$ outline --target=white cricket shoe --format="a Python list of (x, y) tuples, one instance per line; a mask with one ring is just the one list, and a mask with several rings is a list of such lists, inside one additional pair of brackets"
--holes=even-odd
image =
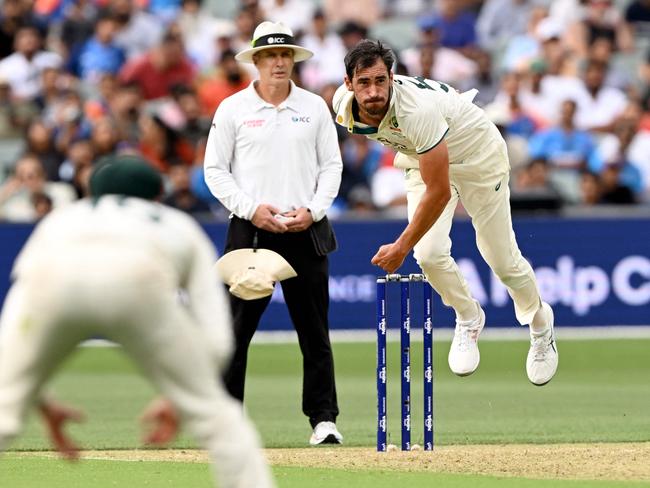
[(315, 427), (309, 441), (310, 445), (314, 446), (322, 444), (341, 444), (343, 441), (343, 437), (337, 428), (334, 422), (324, 421), (318, 423)]
[(554, 326), (554, 316), (551, 306), (544, 302), (542, 304), (549, 320), (549, 325), (547, 330), (540, 334), (530, 333), (531, 339), (526, 365), (527, 374), (530, 381), (537, 386), (542, 386), (548, 383), (553, 377), (557, 371), (559, 357), (555, 341)]
[(479, 303), (475, 301), (479, 312), (477, 318), (473, 320), (464, 322), (457, 320), (454, 337), (451, 346), (448, 357), (448, 363), (451, 370), (454, 374), (461, 376), (466, 376), (472, 374), (478, 367), (480, 360), (480, 354), (477, 343), (480, 334), (485, 324), (485, 315)]

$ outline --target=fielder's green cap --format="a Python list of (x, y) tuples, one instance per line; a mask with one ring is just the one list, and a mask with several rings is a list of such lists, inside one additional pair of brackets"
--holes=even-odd
[(101, 160), (93, 171), (90, 178), (90, 192), (93, 197), (98, 197), (109, 194), (115, 194), (136, 197), (152, 201), (161, 195), (163, 188), (163, 183), (161, 174), (143, 159), (137, 156), (120, 155), (108, 157)]

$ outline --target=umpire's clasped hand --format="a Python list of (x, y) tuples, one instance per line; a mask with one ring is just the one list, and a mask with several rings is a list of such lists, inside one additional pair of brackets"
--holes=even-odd
[(251, 222), (257, 227), (268, 232), (279, 233), (287, 232), (288, 228), (286, 224), (275, 218), (275, 215), (280, 214), (280, 210), (269, 204), (260, 204), (256, 209)]

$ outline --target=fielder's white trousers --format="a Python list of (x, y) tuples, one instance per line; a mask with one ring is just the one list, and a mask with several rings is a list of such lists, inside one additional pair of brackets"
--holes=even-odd
[(200, 330), (183, 306), (176, 301), (174, 288), (155, 266), (142, 261), (102, 264), (102, 259), (94, 253), (94, 260), (80, 273), (56, 262), (36, 280), (23, 279), (15, 283), (8, 294), (0, 319), (0, 452), (20, 432), (27, 412), (39, 394), (42, 386), (65, 358), (85, 339), (101, 336), (119, 343), (161, 393), (173, 403), (180, 413), (184, 425), (210, 455), (219, 488), (254, 488), (274, 486), (268, 467), (264, 459), (257, 434), (238, 403), (225, 392)]
[[(451, 255), (450, 231), (455, 210), (460, 200), (469, 215), (476, 234), (476, 242), (481, 255), (495, 274), (507, 288), (514, 302), (516, 317), (522, 325), (529, 324), (540, 306), (540, 297), (533, 271), (530, 265), (523, 257), (518, 247), (512, 227), (509, 197), (509, 167), (505, 143), (502, 138), (495, 136), (467, 160), (450, 165), (451, 198), (440, 217), (414, 248), (414, 256), (429, 281), (446, 305), (450, 306), (457, 312), (471, 309), (473, 301), (468, 285)], [(410, 169), (405, 171), (408, 203), (408, 216), (410, 221), (423, 194), (425, 186), (418, 169)]]

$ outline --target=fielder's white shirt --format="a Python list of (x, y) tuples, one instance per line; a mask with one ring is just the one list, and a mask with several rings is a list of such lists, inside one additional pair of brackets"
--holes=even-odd
[(389, 110), (377, 129), (354, 120), (352, 109), (354, 94), (343, 85), (339, 87), (334, 97), (334, 106), (337, 113), (336, 121), (351, 132), (362, 134), (410, 157), (395, 159), (395, 166), (406, 168), (418, 168), (418, 155), (426, 152), (438, 145), (444, 138), (448, 147), (450, 164), (461, 163), (464, 159), (473, 154), (485, 143), (492, 139), (498, 131), (485, 115), (484, 111), (472, 103), (475, 91), (461, 94), (447, 84), (418, 77), (395, 75), (392, 85)]
[[(115, 270), (121, 266), (119, 255), (138, 253), (155, 262), (157, 267), (171, 282), (172, 286), (185, 291), (187, 298), (187, 310), (204, 333), (206, 344), (216, 359), (226, 357), (232, 346), (232, 334), (230, 317), (223, 287), (219, 286), (217, 275), (205, 270), (211, 270), (217, 258), (213, 244), (195, 220), (183, 212), (154, 202), (114, 195), (106, 195), (96, 200), (87, 198), (53, 211), (39, 223), (16, 259), (11, 276), (16, 280), (35, 278), (40, 282), (46, 279), (42, 270), (47, 268), (48, 262), (69, 254), (95, 252), (98, 260), (96, 269), (70, 269), (71, 274), (78, 273), (95, 274)], [(114, 256), (114, 260), (107, 263), (107, 256)]]
[(292, 81), (289, 97), (276, 107), (260, 98), (252, 82), (248, 88), (225, 99), (216, 110), (207, 143), (204, 164), (205, 180), (212, 193), (227, 209), (240, 218), (251, 220), (258, 205), (263, 203), (273, 205), (283, 212), (302, 207), (310, 209), (314, 221), (322, 219), (338, 192), (341, 179), (342, 165), (336, 132), (328, 107), (322, 98), (298, 87)]

